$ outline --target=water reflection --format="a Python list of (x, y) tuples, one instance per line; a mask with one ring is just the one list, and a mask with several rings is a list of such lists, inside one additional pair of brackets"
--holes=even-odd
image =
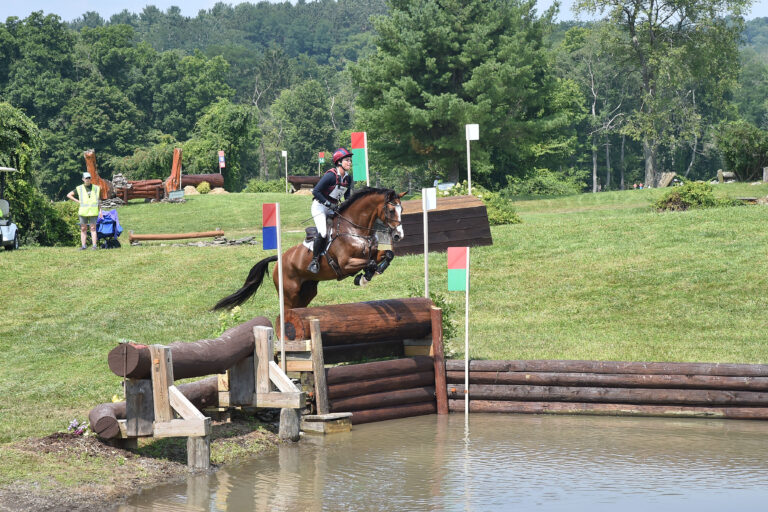
[(761, 422), (642, 418), (505, 415), (472, 415), (468, 436), (462, 414), (453, 414), (447, 417), (428, 416), (357, 426), (352, 432), (324, 437), (305, 436), (300, 443), (281, 446), (275, 453), (224, 468), (213, 474), (191, 476), (185, 484), (155, 488), (118, 509), (125, 512), (158, 510), (171, 511), (292, 511), (513, 510), (599, 510), (646, 511), (649, 505), (658, 510), (718, 509), (763, 510), (768, 494), (768, 424)]

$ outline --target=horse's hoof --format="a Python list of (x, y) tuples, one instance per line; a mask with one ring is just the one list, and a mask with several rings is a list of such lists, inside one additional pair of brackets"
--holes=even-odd
[(370, 281), (365, 278), (363, 274), (358, 274), (354, 279), (354, 285), (363, 287)]

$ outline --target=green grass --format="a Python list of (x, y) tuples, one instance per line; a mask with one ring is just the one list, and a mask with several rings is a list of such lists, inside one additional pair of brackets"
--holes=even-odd
[[(768, 206), (754, 206), (658, 214), (647, 206), (664, 191), (645, 190), (595, 194), (515, 203), (524, 223), (492, 228), (494, 246), (471, 249), (471, 357), (498, 359), (540, 358), (768, 363), (766, 276)], [(219, 299), (240, 287), (252, 264), (268, 255), (257, 246), (175, 247), (156, 244), (128, 247), (126, 234), (121, 237), (126, 244), (119, 250), (91, 252), (65, 248), (28, 248), (0, 253), (0, 285), (3, 307), (0, 322), (0, 444), (62, 430), (73, 417), (84, 421), (90, 408), (121, 392), (120, 379), (108, 371), (106, 355), (122, 338), (144, 343), (191, 341), (216, 335), (219, 315), (208, 310)], [(285, 247), (299, 241), (309, 216), (309, 197), (274, 194), (233, 194), (218, 196), (194, 196), (185, 204), (132, 204), (118, 211), (124, 228), (139, 233), (168, 233), (223, 229), (229, 239), (260, 234), (262, 202), (281, 201), (283, 222)], [(315, 305), (400, 297), (423, 285), (423, 262), (419, 256), (397, 258), (386, 273), (361, 290), (349, 281), (321, 283)], [(456, 306), (455, 323), (463, 322), (463, 293), (446, 293), (445, 254), (432, 254), (430, 287)], [(277, 292), (267, 285), (243, 306), (242, 318), (264, 315), (272, 320), (278, 315)], [(735, 197), (768, 195), (768, 186), (726, 185), (715, 187), (718, 194)], [(463, 357), (463, 323), (456, 338), (447, 341), (454, 357)]]

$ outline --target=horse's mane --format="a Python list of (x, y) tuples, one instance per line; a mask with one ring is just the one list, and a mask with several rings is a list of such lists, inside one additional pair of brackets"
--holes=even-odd
[(363, 187), (352, 194), (346, 201), (341, 204), (338, 211), (342, 213), (358, 200), (364, 197), (366, 197), (372, 194), (379, 194), (386, 195), (386, 201), (394, 201), (394, 198), (398, 196), (395, 191), (391, 189), (368, 187)]

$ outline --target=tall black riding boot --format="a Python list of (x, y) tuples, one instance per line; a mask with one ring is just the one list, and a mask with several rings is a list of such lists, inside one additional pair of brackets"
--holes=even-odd
[(317, 236), (314, 241), (313, 250), (313, 257), (311, 262), (308, 267), (309, 271), (315, 274), (319, 273), (319, 263), (318, 259), (325, 243), (325, 238), (323, 237)]

